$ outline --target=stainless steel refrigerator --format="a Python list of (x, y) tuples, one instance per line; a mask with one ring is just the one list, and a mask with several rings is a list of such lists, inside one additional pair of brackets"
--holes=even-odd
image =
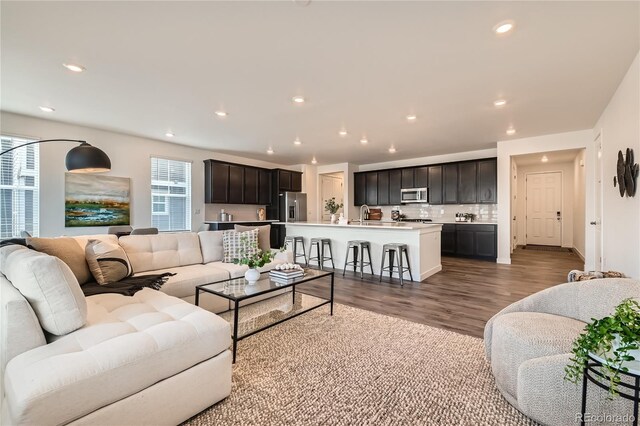
[(294, 192), (284, 192), (279, 195), (281, 205), (280, 208), (280, 215), (279, 220), (283, 222), (305, 222), (307, 219), (307, 200), (306, 193)]

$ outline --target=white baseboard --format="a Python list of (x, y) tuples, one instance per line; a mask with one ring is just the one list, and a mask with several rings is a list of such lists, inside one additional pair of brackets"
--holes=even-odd
[(501, 264), (511, 264), (511, 259), (510, 257), (508, 258), (497, 258), (496, 263)]
[(585, 258), (584, 255), (577, 249), (578, 248), (572, 247), (573, 252), (578, 255), (578, 257), (582, 260), (583, 264), (585, 262)]
[(422, 281), (431, 276), (442, 270), (442, 265), (438, 265), (438, 266), (432, 268), (424, 272), (420, 275), (420, 281)]

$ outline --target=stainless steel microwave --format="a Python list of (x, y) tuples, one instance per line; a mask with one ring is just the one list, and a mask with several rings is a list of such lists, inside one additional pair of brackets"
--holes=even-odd
[(415, 203), (428, 204), (428, 188), (411, 188), (409, 189), (401, 189), (401, 203), (405, 204), (410, 203)]

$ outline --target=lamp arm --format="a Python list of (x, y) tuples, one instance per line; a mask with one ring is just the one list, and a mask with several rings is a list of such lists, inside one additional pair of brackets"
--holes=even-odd
[(82, 140), (60, 139), (50, 139), (46, 140), (39, 140), (26, 143), (23, 144), (9, 149), (0, 153), (0, 157), (1, 156), (14, 150), (23, 147), (35, 144), (38, 144), (46, 142), (57, 142), (61, 141), (68, 142), (87, 143), (86, 141)]

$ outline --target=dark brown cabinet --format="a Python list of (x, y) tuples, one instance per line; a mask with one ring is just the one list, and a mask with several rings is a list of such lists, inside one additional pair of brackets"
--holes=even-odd
[(413, 188), (415, 188), (414, 175), (414, 170), (413, 168), (409, 168), (407, 169), (402, 169), (401, 181), (402, 189)]
[(467, 162), (459, 163), (458, 168), (458, 202), (461, 204), (475, 204), (477, 201), (476, 195), (477, 187), (477, 162), (473, 161), (474, 162)]
[(456, 224), (443, 224), (442, 228), (441, 237), (441, 253), (448, 255), (455, 255), (456, 249)]
[(269, 204), (271, 201), (271, 171), (264, 169), (258, 169), (258, 178), (259, 176), (258, 185), (258, 204), (263, 205)]
[(443, 204), (458, 204), (458, 165), (459, 164), (455, 163), (443, 165)]
[(246, 167), (244, 169), (244, 195), (243, 202), (246, 204), (258, 204), (258, 196), (259, 176), (258, 169), (254, 168)]
[(292, 190), (292, 174), (290, 171), (284, 170), (278, 170), (278, 184), (279, 190), (284, 191), (288, 191)]
[(296, 192), (301, 192), (302, 190), (302, 173), (295, 172), (291, 172), (291, 191)]
[(354, 179), (354, 206), (360, 206), (366, 203), (366, 177), (365, 173), (356, 173)]
[(428, 169), (427, 165), (422, 167), (418, 167), (414, 169), (414, 183), (416, 188), (427, 188), (429, 180), (428, 177)]
[(237, 165), (229, 165), (229, 204), (244, 204), (244, 167)]
[(428, 166), (428, 199), (430, 204), (438, 205), (443, 204), (442, 177), (442, 166)]
[(441, 254), (448, 255), (466, 257), (495, 261), (497, 257), (497, 226), (490, 224), (444, 224), (442, 229), (441, 238)]
[(401, 180), (401, 170), (396, 169), (389, 171), (389, 205), (399, 205), (401, 202), (401, 191), (402, 187)]
[(389, 205), (390, 202), (389, 197), (389, 171), (378, 172), (377, 181), (377, 205)]
[(374, 206), (378, 205), (378, 198), (377, 194), (378, 190), (378, 172), (368, 172), (366, 175), (366, 202), (365, 204), (369, 205)]
[[(473, 256), (475, 244), (474, 243), (474, 233), (473, 229), (456, 225), (456, 255), (469, 256)], [(472, 227), (476, 225), (468, 225)]]
[(489, 159), (487, 160), (482, 160), (477, 162), (477, 202), (484, 204), (493, 204), (497, 202), (497, 159)]
[(205, 203), (227, 203), (229, 195), (229, 165), (224, 163), (219, 163), (206, 160), (205, 163)]
[(276, 181), (277, 190), (281, 192), (291, 191), (294, 192), (300, 192), (302, 189), (302, 173), (293, 171), (280, 169), (277, 169), (273, 172), (276, 173)]
[(497, 243), (496, 226), (492, 225), (472, 225), (476, 227), (475, 232), (475, 237), (474, 256), (490, 258), (494, 259), (497, 258)]

